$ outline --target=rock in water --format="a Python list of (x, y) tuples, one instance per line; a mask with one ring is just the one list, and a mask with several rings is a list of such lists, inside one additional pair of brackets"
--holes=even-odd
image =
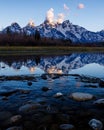
[(96, 119), (93, 119), (89, 121), (90, 128), (91, 126), (93, 130), (102, 130), (103, 129), (103, 125), (101, 121)]
[(47, 87), (43, 87), (42, 90), (42, 91), (46, 92), (47, 91), (51, 89)]
[(61, 130), (74, 130), (75, 127), (71, 124), (61, 124), (60, 127)]
[(19, 112), (26, 113), (28, 113), (35, 110), (40, 107), (40, 104), (36, 103), (32, 104), (28, 104), (24, 105), (19, 108)]
[(103, 106), (104, 108), (104, 99), (99, 99), (95, 101), (94, 100), (94, 104), (98, 106)]
[(27, 83), (29, 87), (30, 86), (32, 85), (32, 82), (29, 82)]
[(84, 101), (93, 99), (94, 96), (88, 93), (74, 92), (76, 93), (73, 93), (69, 96), (72, 98), (77, 101)]
[(58, 98), (62, 97), (64, 95), (60, 92), (56, 93), (53, 97)]
[(11, 123), (15, 123), (20, 121), (22, 117), (21, 115), (16, 115), (12, 117), (11, 116), (10, 121)]
[(14, 127), (7, 128), (6, 130), (23, 130), (22, 127), (12, 126)]

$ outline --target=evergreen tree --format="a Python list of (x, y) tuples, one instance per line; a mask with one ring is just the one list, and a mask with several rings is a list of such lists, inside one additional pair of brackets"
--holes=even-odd
[(11, 28), (7, 27), (7, 34), (10, 35), (11, 33), (10, 29)]
[(38, 30), (36, 30), (35, 33), (35, 40), (40, 40), (40, 34)]

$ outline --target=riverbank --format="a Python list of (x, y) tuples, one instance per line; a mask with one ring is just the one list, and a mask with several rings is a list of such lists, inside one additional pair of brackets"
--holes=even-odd
[(0, 47), (0, 55), (6, 56), (7, 54), (7, 56), (10, 55), (53, 55), (64, 54), (68, 54), (74, 52), (104, 52), (104, 47), (77, 47), (61, 46), (62, 47), (58, 46), (53, 46), (47, 47), (49, 46), (45, 47), (41, 46), (37, 47), (16, 47), (14, 46), (10, 47), (6, 46), (8, 47)]

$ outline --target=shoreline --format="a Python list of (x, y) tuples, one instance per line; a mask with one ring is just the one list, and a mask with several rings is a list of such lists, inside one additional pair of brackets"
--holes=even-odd
[(79, 52), (77, 53), (84, 52), (89, 52), (93, 53), (92, 52), (96, 53), (99, 52), (103, 53), (104, 51), (104, 47), (75, 47), (63, 46), (59, 47), (61, 46), (56, 46), (52, 47), (54, 46), (47, 47), (49, 46), (45, 47), (41, 46), (37, 47), (31, 47), (33, 46), (29, 47), (16, 47), (14, 46), (10, 47), (6, 46), (8, 47), (0, 47), (0, 56), (6, 56), (15, 55), (13, 56), (18, 55), (45, 55), (43, 56), (48, 55), (58, 55), (62, 54), (60, 55), (68, 54), (74, 52)]

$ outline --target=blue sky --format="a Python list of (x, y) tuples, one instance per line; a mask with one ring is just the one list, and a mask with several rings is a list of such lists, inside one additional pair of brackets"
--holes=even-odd
[[(76, 24), (84, 27), (89, 30), (94, 31), (98, 31), (104, 29), (104, 0), (0, 0), (0, 28), (3, 28), (9, 25), (14, 22), (18, 22), (22, 28), (24, 26), (31, 20), (34, 20), (35, 24), (38, 25), (42, 23), (45, 20), (47, 12), (51, 7), (53, 10), (54, 16), (56, 20), (59, 13), (63, 14), (65, 20), (68, 19), (74, 24)], [(78, 6), (79, 4), (79, 8)]]

